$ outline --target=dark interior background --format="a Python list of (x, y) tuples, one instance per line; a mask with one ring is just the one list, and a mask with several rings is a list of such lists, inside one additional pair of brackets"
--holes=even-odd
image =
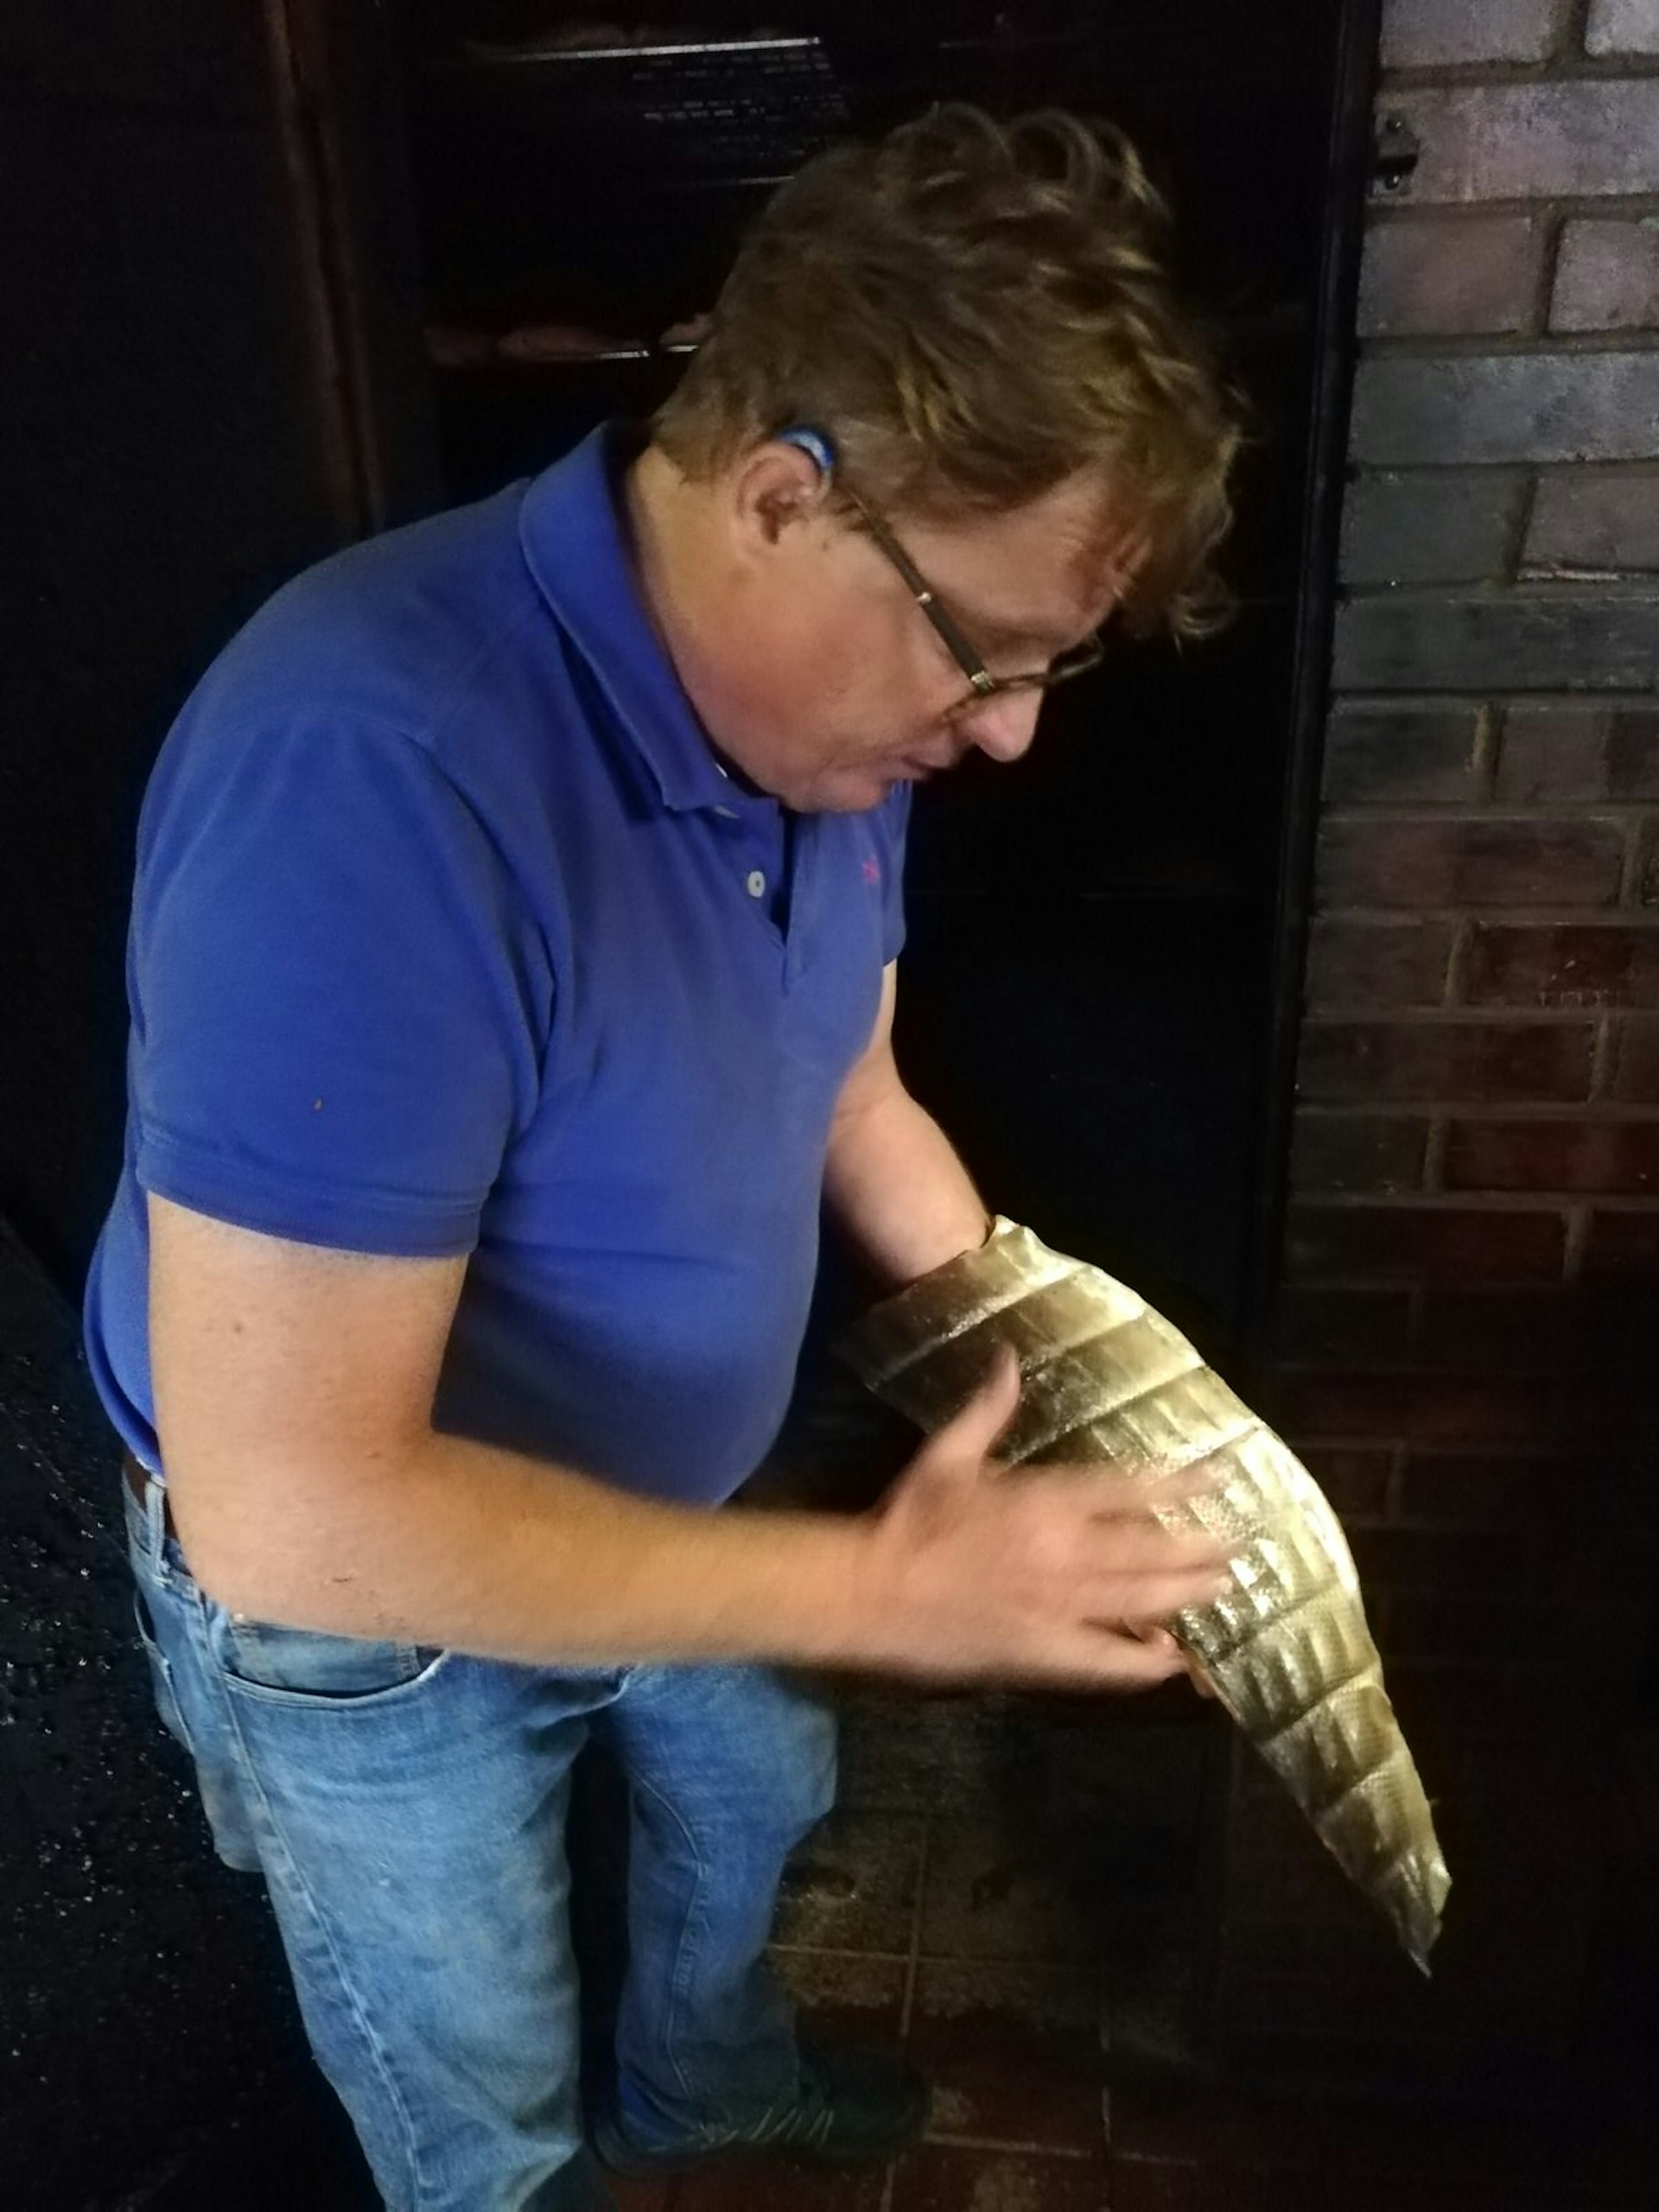
[(1297, 601), (1306, 562), (1307, 468), (1339, 11), (1314, 0), (1248, 12), (1211, 0), (967, 7), (728, 4), (643, 13), (731, 38), (759, 26), (822, 41), (804, 54), (779, 54), (774, 78), (744, 74), (715, 49), (677, 111), (671, 78), (652, 80), (654, 120), (641, 116), (625, 56), (527, 51), (550, 18), (536, 6), (457, 7), (428, 0), (406, 15), (410, 140), (429, 323), (450, 334), (554, 320), (612, 340), (608, 359), (434, 367), (443, 495), (467, 499), (540, 465), (610, 412), (648, 412), (681, 369), (659, 334), (710, 304), (747, 216), (821, 132), (877, 130), (941, 98), (964, 98), (1002, 114), (1060, 102), (1126, 126), (1176, 212), (1179, 278), (1217, 328), (1252, 424), (1228, 570), (1240, 605), (1225, 636), (1187, 649), (1118, 639), (1102, 670), (1052, 701), (1034, 753), (1011, 770), (979, 760), (918, 795), (908, 882), (911, 926), (899, 1042), (910, 1080), (945, 1121), (1000, 1207), (1160, 1292), (1221, 1350), (1243, 1320), (1269, 1037), (1270, 966), (1294, 693)]
[[(1185, 280), (1220, 322), (1254, 415), (1230, 565), (1241, 610), (1225, 638), (1188, 652), (1128, 644), (1054, 706), (1029, 760), (926, 791), (916, 811), (901, 1053), (1001, 1207), (1158, 1293), (1224, 1355), (1247, 1319), (1252, 1229), (1280, 1172), (1263, 1122), (1270, 1093), (1287, 807), (1321, 678), (1298, 639), (1319, 634), (1327, 569), (1317, 498), (1330, 259), (1357, 185), (1332, 153), (1340, 9), (1308, 0), (1247, 10), (1224, 0), (1040, 0), (1007, 7), (758, 0), (603, 12), (739, 36), (760, 24), (818, 38), (770, 89), (715, 53), (643, 115), (632, 67), (478, 58), (575, 17), (554, 5), (376, 0), (14, 0), (0, 18), (0, 229), (4, 746), (0, 747), (0, 1307), (6, 1359), (0, 1371), (0, 1882), (10, 1901), (0, 1967), (6, 2164), (19, 2202), (67, 2206), (345, 2203), (361, 2181), (308, 2065), (256, 1890), (210, 1860), (179, 1764), (150, 1723), (119, 1557), (113, 1455), (75, 1353), (73, 1306), (120, 1156), (124, 1032), (122, 955), (133, 827), (149, 763), (190, 685), (236, 626), (285, 577), (359, 531), (474, 495), (548, 463), (606, 414), (648, 410), (682, 365), (659, 334), (710, 301), (747, 212), (823, 137), (878, 128), (943, 96), (1008, 111), (1059, 99), (1128, 126), (1175, 206)], [(587, 325), (625, 343), (620, 358), (454, 368), (424, 359), (423, 327), (485, 334), (541, 319)]]
[[(1240, 1324), (1256, 1181), (1299, 598), (1309, 588), (1306, 492), (1339, 12), (1316, 0), (1244, 12), (1217, 0), (1038, 0), (1025, 7), (817, 4), (655, 6), (632, 15), (734, 39), (758, 26), (815, 39), (768, 79), (712, 50), (690, 91), (664, 66), (646, 105), (624, 65), (586, 57), (499, 58), (578, 13), (517, 0), (411, 0), (402, 9), (279, 9), (328, 18), (333, 92), (345, 106), (342, 191), (357, 191), (358, 267), (325, 270), (366, 327), (400, 327), (359, 391), (359, 430), (386, 450), (378, 507), (391, 519), (476, 495), (547, 463), (607, 413), (647, 411), (683, 365), (658, 336), (711, 301), (745, 219), (778, 177), (827, 135), (876, 130), (940, 97), (969, 97), (1004, 113), (1058, 99), (1126, 124), (1174, 205), (1183, 281), (1218, 325), (1253, 423), (1229, 566), (1241, 607), (1225, 637), (1185, 650), (1119, 641), (1102, 671), (1053, 701), (1034, 754), (1011, 771), (970, 766), (918, 805), (901, 1049), (915, 1084), (947, 1120), (1000, 1205), (1171, 1297), (1220, 1349)], [(276, 582), (358, 527), (329, 443), (340, 365), (321, 359), (290, 137), (322, 124), (283, 116), (270, 38), (251, 11), (170, 0), (106, 37), (113, 9), (29, 0), (0, 29), (10, 204), (26, 216), (8, 227), (12, 593), (0, 952), (18, 1076), (0, 1096), (0, 1206), (73, 1294), (117, 1163), (121, 1109), (120, 945), (132, 827), (144, 774), (169, 718), (210, 654)], [(418, 324), (484, 333), (550, 319), (618, 340), (618, 358), (426, 369), (417, 358)], [(406, 229), (416, 290), (385, 235), (362, 239), (363, 205), (378, 196)]]

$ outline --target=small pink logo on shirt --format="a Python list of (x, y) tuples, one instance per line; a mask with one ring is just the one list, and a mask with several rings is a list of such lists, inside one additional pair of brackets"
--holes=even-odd
[(874, 885), (880, 883), (880, 873), (877, 860), (872, 855), (867, 855), (862, 861), (862, 872), (864, 879), (868, 883)]

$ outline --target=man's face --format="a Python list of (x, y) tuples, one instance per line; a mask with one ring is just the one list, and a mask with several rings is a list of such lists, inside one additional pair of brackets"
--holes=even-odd
[[(748, 570), (725, 664), (720, 741), (754, 781), (799, 811), (857, 811), (877, 804), (898, 783), (940, 774), (976, 748), (997, 760), (1014, 761), (1029, 748), (1042, 696), (1033, 688), (980, 700), (907, 585), (874, 539), (816, 502), (774, 532)], [(1137, 534), (1112, 514), (1097, 479), (1077, 477), (1020, 509), (945, 525), (900, 515), (883, 518), (961, 632), (995, 677), (1029, 673), (1088, 638), (1109, 614), (1133, 567)]]

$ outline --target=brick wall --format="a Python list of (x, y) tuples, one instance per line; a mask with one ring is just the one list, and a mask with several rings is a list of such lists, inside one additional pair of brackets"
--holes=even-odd
[(1388, 0), (1377, 105), (1383, 145), (1416, 162), (1395, 189), (1376, 188), (1363, 257), (1351, 451), (1279, 1319), (1278, 1415), (1348, 1517), (1395, 1700), (1417, 1747), (1457, 1879), (1440, 1975), (1431, 1989), (1397, 1967), (1245, 1770), (1235, 1792), (1221, 2018), (1233, 2037), (1356, 2034), (1412, 2048), (1559, 2049), (1570, 2033), (1592, 1910), (1599, 1757), (1629, 1701), (1647, 1606), (1643, 1502), (1659, 1355), (1659, 0)]

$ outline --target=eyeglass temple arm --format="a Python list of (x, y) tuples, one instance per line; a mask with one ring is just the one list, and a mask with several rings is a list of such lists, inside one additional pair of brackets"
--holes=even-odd
[(987, 695), (998, 688), (982, 658), (940, 604), (934, 593), (898, 541), (855, 494), (842, 488), (842, 494), (860, 515), (873, 538), (900, 576), (976, 691)]

